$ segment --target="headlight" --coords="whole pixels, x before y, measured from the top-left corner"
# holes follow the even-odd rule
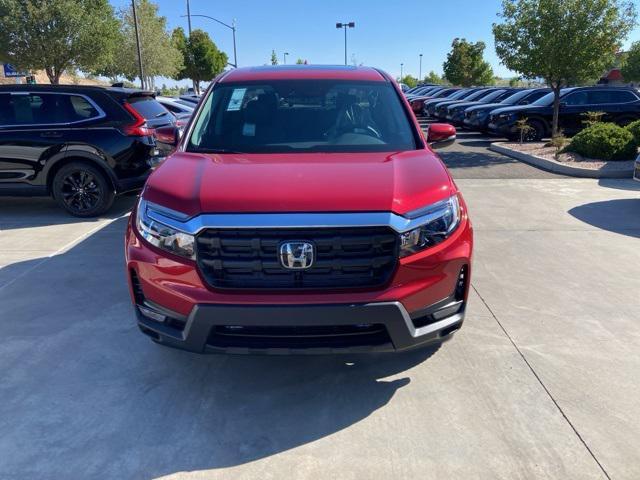
[[[503,114],[499,114],[498,117],[499,119],[506,120],[511,119],[515,117],[515,114],[511,113],[501,113]]]
[[[140,235],[148,242],[158,248],[183,257],[191,259],[195,259],[195,251],[194,247],[195,241],[194,236],[174,229],[149,217],[148,212],[149,206],[145,200],[141,197],[137,207],[136,222],[136,228]]]
[[[450,236],[458,226],[460,222],[460,207],[457,195],[453,195],[448,199],[441,201],[415,212],[414,215],[409,214],[410,218],[419,219],[423,219],[424,221],[421,226],[404,233],[400,237],[400,256],[402,257],[413,254],[440,243]]]

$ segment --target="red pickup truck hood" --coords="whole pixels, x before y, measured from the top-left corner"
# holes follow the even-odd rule
[[[201,213],[236,212],[312,212],[365,211],[391,211],[402,214],[445,198],[453,192],[455,188],[443,164],[431,150],[416,150],[402,153],[348,153],[266,154],[208,154],[176,153],[151,175],[145,188],[144,196],[147,200],[190,215]]]

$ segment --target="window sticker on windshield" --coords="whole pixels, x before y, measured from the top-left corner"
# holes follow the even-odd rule
[[[227,109],[227,111],[239,111],[241,108],[243,99],[247,89],[245,88],[234,89],[234,90],[231,96]]]

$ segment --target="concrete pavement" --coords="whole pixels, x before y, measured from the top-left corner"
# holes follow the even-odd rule
[[[640,234],[640,190],[634,182],[563,179],[458,179],[473,214],[476,240],[473,286],[467,320],[461,331],[439,349],[396,355],[320,357],[264,357],[198,356],[156,346],[136,330],[124,278],[122,241],[126,220],[117,216],[93,223],[56,220],[52,226],[18,231],[19,218],[55,215],[46,201],[32,206],[29,216],[18,201],[0,204],[0,263],[11,264],[0,271],[19,274],[0,285],[0,365],[4,366],[0,391],[0,479],[49,478],[82,479],[177,478],[280,478],[587,479],[640,479],[640,355],[638,238]],[[29,260],[31,246],[47,245],[50,250],[34,252]],[[11,249],[22,243],[26,248],[15,258]]]

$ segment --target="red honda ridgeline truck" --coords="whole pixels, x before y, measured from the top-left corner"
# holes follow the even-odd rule
[[[463,324],[471,273],[472,229],[464,200],[445,167],[429,144],[455,141],[455,129],[448,125],[432,125],[426,139],[397,85],[389,75],[375,68],[311,66],[237,68],[219,76],[206,92],[182,138],[168,129],[156,133],[175,139],[177,150],[149,178],[129,222],[126,237],[126,260],[129,285],[141,331],[160,344],[198,352],[261,353],[313,353],[398,351],[445,340]]]

